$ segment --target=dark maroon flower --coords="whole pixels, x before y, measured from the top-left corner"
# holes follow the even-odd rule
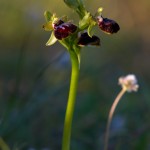
[[[54,33],[55,37],[59,40],[63,40],[62,39],[67,37],[71,34],[75,32],[77,30],[77,26],[76,26],[73,24],[69,22],[64,23],[62,20],[60,20],[56,23],[54,23]]]
[[[98,24],[100,28],[100,29],[109,34],[112,34],[118,32],[120,28],[118,24],[116,24],[118,23],[113,20],[106,18],[104,18],[101,16],[97,18],[98,20]]]
[[[93,35],[92,37],[89,36],[87,32],[83,33],[80,35],[77,45],[78,44],[80,46],[85,46],[89,45],[98,46],[100,45],[100,40],[97,36]]]

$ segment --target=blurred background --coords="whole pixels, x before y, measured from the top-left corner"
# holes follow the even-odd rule
[[[0,135],[3,139],[12,149],[18,150],[59,150],[61,146],[62,132],[69,87],[70,75],[71,70],[69,57],[65,49],[58,43],[50,47],[46,47],[45,44],[49,38],[51,32],[45,32],[41,26],[45,23],[44,14],[45,9],[57,13],[58,16],[66,15],[77,24],[78,18],[77,14],[67,7],[62,0],[47,0],[39,1],[33,0],[27,1],[23,0],[21,1],[15,0],[11,1],[1,0],[0,3],[0,99]],[[103,16],[109,18],[116,20],[119,24],[121,29],[117,34],[111,35],[106,35],[97,28],[97,34],[101,39],[101,47],[93,48],[82,48],[81,69],[78,90],[78,94],[75,109],[72,132],[71,150],[103,150],[104,137],[109,110],[114,99],[121,89],[118,85],[118,77],[132,73],[137,76],[140,87],[138,93],[126,93],[120,102],[117,108],[112,122],[110,139],[109,144],[109,150],[150,150],[150,53],[150,21],[149,16],[150,4],[150,0],[137,1],[130,0],[122,1],[118,0],[112,1],[107,1],[97,0],[91,1],[85,0],[86,7],[93,15],[99,7],[104,7]]]

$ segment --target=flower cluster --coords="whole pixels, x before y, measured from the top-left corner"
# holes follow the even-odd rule
[[[135,91],[136,92],[138,90],[139,86],[137,82],[137,80],[135,76],[136,75],[130,74],[124,77],[120,77],[118,81],[119,81],[119,85],[121,85],[123,89],[127,90],[129,92]]]
[[[47,41],[47,45],[51,45],[55,43],[58,39],[62,44],[62,41],[60,40],[69,39],[69,44],[72,44],[72,41],[74,41],[74,44],[79,47],[88,46],[99,46],[100,44],[100,38],[95,35],[91,34],[91,32],[94,26],[98,25],[101,30],[108,34],[112,34],[118,32],[120,29],[118,23],[113,20],[107,18],[103,18],[100,12],[98,15],[92,16],[89,12],[85,12],[80,21],[78,26],[73,24],[72,22],[67,20],[64,16],[64,18],[57,18],[55,14],[52,15],[50,12],[46,12],[45,15],[47,22],[47,23],[43,25],[43,28],[47,31],[52,31],[52,34],[48,42]]]

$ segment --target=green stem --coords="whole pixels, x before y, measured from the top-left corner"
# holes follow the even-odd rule
[[[70,148],[70,142],[71,132],[72,122],[74,110],[76,96],[77,90],[78,81],[79,73],[79,69],[80,65],[79,63],[79,59],[77,55],[74,51],[68,51],[70,52],[70,56],[72,65],[72,69],[70,85],[69,95],[68,99],[68,103],[67,105],[65,118],[63,134],[62,149],[63,150],[69,150]]]

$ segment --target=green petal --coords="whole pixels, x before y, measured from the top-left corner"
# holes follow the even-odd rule
[[[52,32],[50,37],[47,43],[46,42],[46,46],[50,46],[54,44],[57,40],[54,34],[54,32]]]
[[[91,17],[90,13],[86,13],[86,14],[83,18],[79,23],[79,27],[82,31],[83,30],[88,27],[91,19]]]
[[[52,15],[49,11],[45,11],[44,14],[46,20],[48,23],[51,19]]]
[[[87,31],[89,36],[92,37],[93,33],[92,34],[93,29],[96,24],[96,22],[91,20],[90,24]]]

